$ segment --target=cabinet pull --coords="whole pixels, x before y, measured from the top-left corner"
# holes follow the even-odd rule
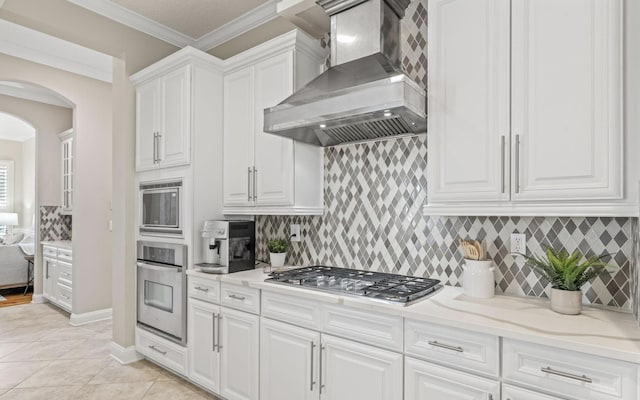
[[[222,348],[221,341],[220,329],[222,317],[219,313],[217,317],[218,318],[217,329],[217,333],[218,337],[217,342],[217,347],[219,353],[221,348]]]
[[[166,351],[163,351],[157,348],[153,345],[149,345],[148,347],[153,350],[163,355],[166,355]]]
[[[505,147],[505,136],[501,136],[501,193],[505,193],[505,160],[506,156]]]
[[[153,132],[153,161],[155,165],[157,162],[157,132]]]
[[[581,375],[581,376],[561,371],[559,371],[555,370],[548,366],[549,367],[543,368],[540,369],[544,373],[555,375],[562,377],[563,377],[588,383],[592,383],[593,382],[591,378],[590,378],[585,375]]]
[[[71,274],[64,272],[60,273],[65,276],[70,277],[71,275]]]
[[[162,136],[158,131],[157,136],[157,141],[158,143],[156,147],[157,147],[157,163],[159,163],[162,161],[160,155],[160,139]]]
[[[204,292],[208,292],[209,290],[208,288],[204,288],[197,286],[198,287],[194,287],[194,289],[200,291]]]
[[[314,380],[314,350],[316,346],[313,340],[311,342],[311,366],[310,371],[311,369],[310,376],[310,391],[314,392],[313,391],[313,388],[316,382]]]
[[[248,201],[251,201],[252,197],[251,192],[251,174],[252,172],[251,167],[248,167],[248,174],[247,189]]]
[[[254,165],[253,170],[253,197],[254,201],[257,201],[258,198],[257,193],[257,176],[258,170],[257,170]]]
[[[228,297],[234,299],[238,300],[243,301],[247,298],[243,296],[238,296],[234,294],[230,294],[229,296],[228,294]]]
[[[213,313],[212,316],[213,316],[212,321],[212,350],[214,353],[217,349],[216,336],[216,321],[217,317],[216,313]]]
[[[428,341],[428,344],[432,346],[441,348],[453,351],[462,353],[465,350],[461,347],[457,346],[453,346],[441,343],[437,341]]]
[[[320,384],[319,389],[319,394],[322,395],[322,391],[325,386],[323,382],[323,353],[326,348],[325,346],[321,345],[320,348],[319,369],[319,380]]]
[[[515,138],[515,193],[519,193],[520,179],[520,135],[516,135]]]

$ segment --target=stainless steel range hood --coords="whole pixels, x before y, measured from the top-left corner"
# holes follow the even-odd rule
[[[278,105],[264,110],[264,131],[321,146],[330,146],[343,143],[426,132],[426,101],[425,90],[399,69],[400,21],[410,0],[318,0],[317,3],[323,7],[331,17],[332,67]]]

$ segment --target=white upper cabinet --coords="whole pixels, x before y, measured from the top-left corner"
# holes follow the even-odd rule
[[[136,88],[136,108],[137,116],[136,139],[136,171],[142,171],[190,164],[191,120],[191,65],[186,65],[143,84]]]
[[[223,169],[224,191],[224,213],[230,215],[277,214],[323,214],[323,149],[263,132],[263,113],[265,108],[275,106],[320,73],[324,52],[316,41],[300,31],[293,31],[228,59],[224,87],[224,165]]]
[[[513,11],[512,134],[514,138],[513,200],[539,200],[618,199],[622,197],[622,127],[621,0],[512,0]]]
[[[73,198],[74,172],[74,139],[73,130],[71,129],[58,134],[61,141],[61,176],[62,214],[71,214],[73,210]]]
[[[624,182],[625,170],[634,170],[629,161],[625,162],[622,99],[622,2],[618,0],[433,0],[429,2],[429,51],[428,203],[425,214],[465,215],[637,215],[636,188],[631,173]]]

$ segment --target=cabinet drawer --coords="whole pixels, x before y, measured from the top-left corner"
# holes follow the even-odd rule
[[[57,263],[57,274],[58,282],[69,287],[72,287],[72,264],[59,260]]]
[[[318,302],[273,292],[263,291],[262,296],[262,316],[286,322],[307,328],[318,330],[321,328],[321,308]]]
[[[63,308],[72,313],[72,292],[71,288],[65,285],[58,283],[56,288],[57,294],[57,303]]]
[[[220,282],[189,276],[188,279],[188,297],[199,299],[208,302],[218,304],[220,303]]]
[[[327,305],[323,309],[323,318],[322,331],[328,333],[373,345],[403,352],[403,321],[402,317],[392,316],[386,314],[363,311],[342,306]]]
[[[503,385],[502,390],[502,398],[505,400],[563,400],[561,398],[546,395],[520,388],[509,385]]]
[[[498,336],[477,333],[430,323],[411,320],[405,320],[405,353],[431,361],[470,371],[476,373],[484,373],[493,376],[499,376],[499,340]]]
[[[182,375],[186,375],[187,355],[187,348],[178,345],[144,330],[136,327],[136,350],[148,358]]]
[[[572,399],[581,400],[636,400],[638,395],[637,378],[638,373],[636,364],[561,349],[512,340],[504,338],[503,345],[503,377],[505,381],[519,383],[537,388]]]
[[[61,260],[65,261],[72,262],[72,251],[68,249],[64,249],[60,248],[58,250],[58,259]]]
[[[48,246],[44,245],[46,246],[43,246],[43,257],[57,258],[57,248]]]
[[[229,307],[256,314],[260,314],[260,290],[243,286],[236,285],[223,282],[221,286],[221,304]]]

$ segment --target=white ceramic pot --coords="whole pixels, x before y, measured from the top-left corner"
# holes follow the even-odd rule
[[[286,253],[271,253],[270,251],[270,263],[272,267],[280,267],[284,266],[286,258]]]
[[[464,294],[471,297],[480,298],[492,298],[495,294],[495,278],[494,273],[495,269],[492,265],[492,260],[465,260],[465,265],[463,265],[463,280],[462,284]]]
[[[556,312],[563,314],[576,315],[581,313],[582,303],[582,290],[574,291],[569,291],[552,288],[550,296],[551,305],[551,309]]]

